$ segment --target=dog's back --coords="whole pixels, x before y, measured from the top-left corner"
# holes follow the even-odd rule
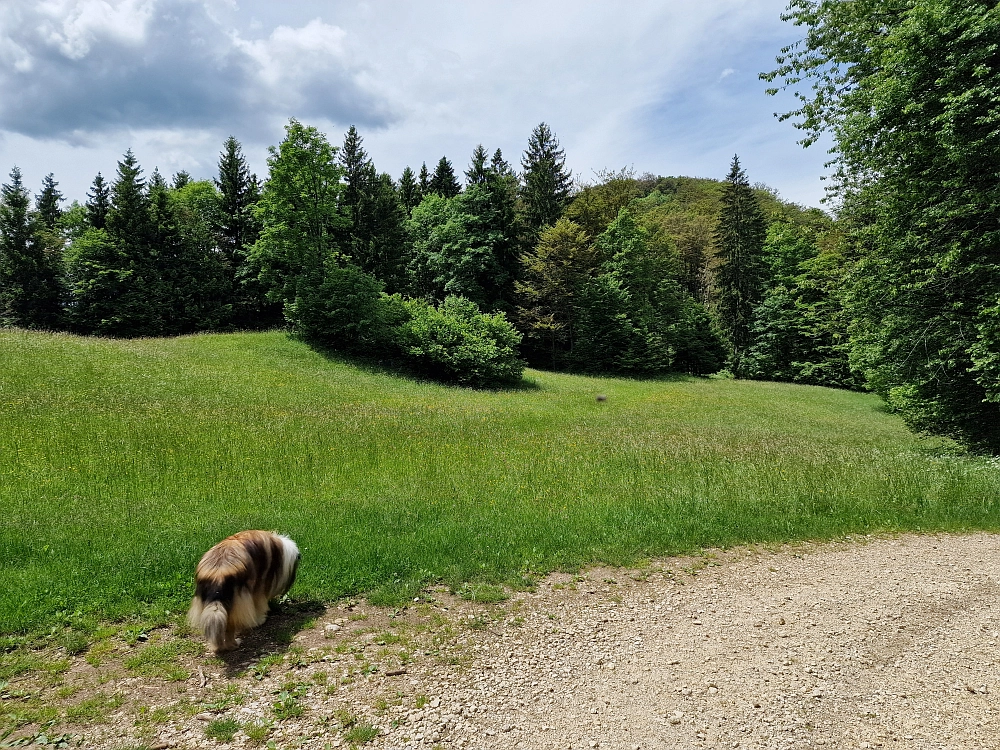
[[[210,645],[218,652],[236,646],[235,636],[240,632],[260,625],[266,617],[268,600],[286,593],[294,582],[300,554],[292,539],[265,531],[252,530],[237,533],[214,546],[201,558],[195,571],[196,591],[188,617],[190,625],[203,631]]]

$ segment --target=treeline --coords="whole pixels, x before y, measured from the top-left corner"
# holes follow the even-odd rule
[[[407,167],[398,179],[377,171],[353,126],[337,148],[318,130],[292,120],[280,145],[270,150],[268,178],[262,183],[250,172],[237,140],[227,139],[213,181],[195,181],[183,171],[168,181],[155,170],[147,180],[131,151],[124,156],[111,183],[98,174],[85,202],[63,210],[58,185],[50,174],[33,202],[15,167],[0,199],[0,319],[7,325],[123,337],[173,335],[198,331],[264,328],[287,324],[314,344],[398,362],[433,377],[474,385],[518,379],[522,357],[538,367],[644,375],[674,372],[709,374],[728,366],[734,375],[846,386],[855,385],[843,351],[844,332],[833,293],[839,273],[837,232],[827,215],[783,203],[763,187],[751,188],[736,159],[726,181],[637,176],[629,170],[600,174],[594,184],[575,187],[558,140],[544,122],[533,131],[517,170],[497,151],[476,147],[461,181],[447,157],[416,172]]]

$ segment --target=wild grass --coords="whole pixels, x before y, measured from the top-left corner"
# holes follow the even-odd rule
[[[17,633],[52,625],[78,613],[105,618],[184,608],[192,592],[193,566],[208,547],[241,528],[275,529],[294,537],[304,555],[292,597],[326,599],[368,592],[384,603],[403,600],[431,579],[451,585],[523,582],[526,575],[596,563],[627,564],[647,557],[743,543],[827,538],[866,532],[1000,528],[1000,472],[996,461],[963,455],[944,442],[915,437],[871,395],[780,384],[685,378],[655,381],[592,378],[528,371],[529,388],[497,392],[465,390],[410,380],[325,358],[279,332],[122,341],[3,330],[0,334],[0,632]],[[6,675],[20,667],[4,663]]]

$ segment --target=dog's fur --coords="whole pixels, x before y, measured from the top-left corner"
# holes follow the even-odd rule
[[[234,534],[213,547],[202,557],[195,571],[196,592],[188,616],[188,624],[203,632],[211,648],[219,653],[239,646],[237,635],[263,623],[267,616],[269,600],[285,594],[294,582],[301,555],[295,543],[288,537],[265,531],[249,530]]]

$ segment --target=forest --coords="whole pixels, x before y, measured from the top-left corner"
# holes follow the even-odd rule
[[[875,17],[852,3],[794,0],[784,18],[807,29],[802,41],[782,51],[775,70],[761,75],[778,89],[811,85],[792,118],[808,145],[826,132],[835,138],[830,213],[786,203],[764,185],[753,185],[735,156],[724,180],[656,176],[627,169],[600,172],[589,182],[571,174],[557,136],[544,122],[535,127],[517,164],[479,145],[461,176],[447,157],[394,177],[377,169],[353,125],[338,145],[317,129],[291,119],[262,180],[250,172],[238,140],[225,141],[214,180],[145,172],[129,150],[111,179],[96,175],[85,203],[66,206],[52,174],[34,196],[15,166],[0,197],[0,325],[114,337],[169,336],[196,332],[286,327],[313,346],[461,385],[496,387],[519,382],[525,363],[544,369],[647,377],[672,373],[707,374],[875,391],[916,430],[952,437],[974,449],[1000,450],[1000,151],[1000,24],[995,3],[904,3]]]

